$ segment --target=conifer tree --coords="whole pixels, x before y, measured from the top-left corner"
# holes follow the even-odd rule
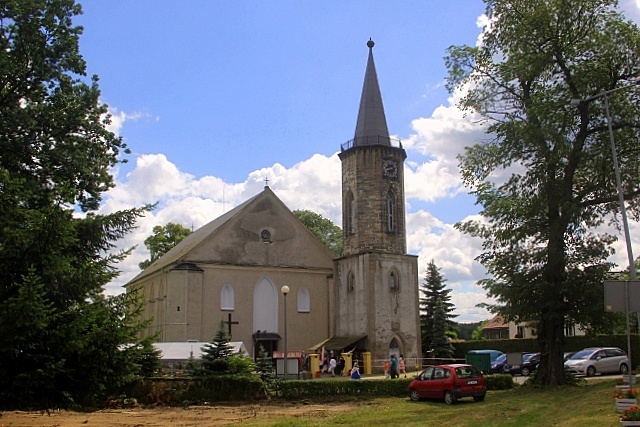
[[[229,368],[229,361],[228,359],[234,352],[227,333],[225,329],[225,325],[223,320],[221,320],[217,331],[212,341],[202,347],[202,370],[204,375],[219,374],[227,373]]]
[[[450,302],[451,296],[450,297],[451,290],[446,287],[445,280],[441,274],[439,269],[432,259],[427,266],[425,278],[420,290],[422,297],[420,298],[421,322],[422,333],[423,353],[429,353],[433,348],[434,334],[434,318],[436,306],[440,300],[444,313],[446,330],[451,329],[453,325],[452,319],[456,317],[452,313],[455,307],[453,303]]]
[[[274,374],[273,361],[266,350],[263,345],[260,345],[259,350],[259,356],[256,361],[256,367],[257,371],[263,380],[268,382],[276,376]]]
[[[437,299],[435,306],[433,317],[433,323],[431,347],[433,357],[438,358],[449,358],[453,356],[453,352],[454,350],[449,338],[446,333],[448,328],[448,321],[443,302],[441,299]]]
[[[0,348],[0,409],[47,409],[97,403],[143,373],[144,365],[152,370],[153,358],[146,343],[138,343],[137,333],[143,325],[136,320],[140,306],[135,293],[109,298],[103,296],[103,287],[120,274],[116,266],[130,251],[113,252],[116,242],[134,227],[136,219],[149,211],[148,206],[102,215],[97,214],[103,193],[115,186],[111,169],[124,160],[119,155],[130,152],[121,138],[106,129],[110,121],[107,106],[101,103],[97,76],[86,77],[86,64],[79,52],[79,39],[83,28],[73,25],[73,18],[81,12],[81,7],[72,0],[4,0],[0,9],[0,182]]]

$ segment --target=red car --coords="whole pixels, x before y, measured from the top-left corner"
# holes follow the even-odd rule
[[[450,404],[454,404],[459,398],[468,397],[473,397],[475,401],[483,401],[486,395],[486,389],[484,377],[481,371],[474,366],[466,364],[452,364],[450,365],[441,365],[429,366],[411,381],[409,385],[409,392],[411,400],[417,401],[423,398],[427,398],[444,399],[445,403]]]

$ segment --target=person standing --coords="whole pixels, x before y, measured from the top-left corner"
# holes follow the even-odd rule
[[[332,356],[329,363],[329,370],[331,374],[332,377],[335,377],[335,372],[337,364],[336,358]]]
[[[388,378],[389,378],[389,361],[387,360],[385,360],[384,365],[384,369],[385,379]]]
[[[404,376],[404,378],[407,378],[406,371],[406,367],[405,360],[403,354],[400,354],[400,356],[398,364],[399,368],[398,375],[399,377],[402,373]]]
[[[395,354],[395,353],[391,355],[390,368],[390,375],[391,379],[394,379],[398,377],[398,360]]]

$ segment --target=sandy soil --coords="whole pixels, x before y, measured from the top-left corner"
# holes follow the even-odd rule
[[[49,414],[37,412],[23,412],[17,411],[0,413],[0,427],[112,427],[144,427],[148,426],[165,427],[186,427],[190,426],[207,427],[228,426],[244,424],[250,421],[269,421],[285,415],[306,418],[322,418],[332,414],[351,411],[367,402],[335,402],[324,404],[306,404],[302,402],[287,403],[279,402],[240,405],[193,406],[186,408],[171,408],[167,407],[147,408],[111,409],[89,412],[54,411]]]

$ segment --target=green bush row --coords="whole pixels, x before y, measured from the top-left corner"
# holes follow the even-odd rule
[[[282,381],[278,383],[277,391],[279,396],[288,399],[292,399],[312,397],[356,396],[377,397],[387,397],[391,396],[402,397],[408,396],[408,385],[412,379],[390,379],[371,380],[310,380]]]
[[[202,404],[206,402],[235,401],[253,401],[267,398],[267,391],[264,383],[259,376],[249,375],[218,375],[200,378],[167,379],[163,378],[150,378],[138,384],[131,391],[130,396],[135,398],[140,403],[150,405],[155,404],[170,405],[174,406],[181,405]]]
[[[199,404],[224,401],[253,401],[269,398],[265,384],[258,376],[246,375],[220,375],[202,378],[186,378],[178,379],[156,378],[148,379],[136,385],[129,395],[140,403],[148,405],[169,405],[173,406]],[[407,397],[410,378],[391,380],[387,379],[373,380],[346,380],[342,379],[330,380],[277,380],[272,385],[277,396],[287,399],[294,399],[320,397]],[[487,390],[502,390],[514,387],[511,375],[499,374],[485,376]]]

